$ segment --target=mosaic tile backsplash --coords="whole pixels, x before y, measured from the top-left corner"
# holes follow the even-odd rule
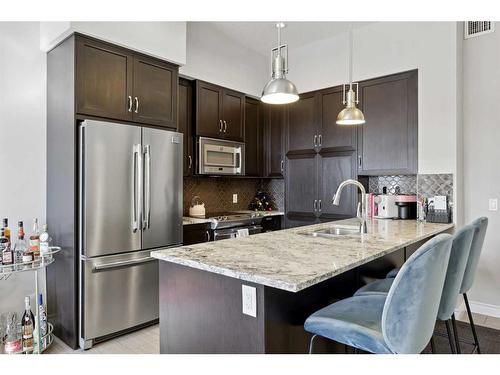
[[[417,177],[417,195],[419,200],[422,197],[429,198],[438,195],[443,195],[448,197],[449,206],[453,208],[454,199],[453,188],[453,174],[419,174]]]
[[[396,194],[397,187],[399,187],[399,194],[416,194],[417,186],[417,175],[395,175],[393,176],[377,176],[369,177],[369,192],[376,194],[382,194],[384,187],[387,187],[387,194]]]
[[[206,212],[214,212],[246,210],[250,202],[258,190],[262,190],[268,193],[278,210],[284,211],[284,180],[280,179],[266,179],[252,178],[248,179],[238,178],[212,177],[184,177],[183,200],[184,215],[188,214],[189,208],[191,201],[194,196],[199,196],[205,204]],[[232,203],[233,194],[238,194],[238,203]]]

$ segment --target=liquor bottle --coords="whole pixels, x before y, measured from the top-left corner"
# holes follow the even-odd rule
[[[34,257],[38,257],[40,254],[40,241],[39,236],[40,238],[40,233],[38,223],[38,219],[34,217],[33,222],[32,232],[29,239],[30,247],[31,252],[33,253]]]
[[[38,331],[36,328],[34,331],[34,344],[35,352],[39,352],[39,344],[42,350],[46,347],[46,338],[44,337],[47,333],[47,317],[45,308],[43,302],[43,295],[41,292],[39,295],[39,307],[38,312],[35,316],[35,322],[39,322],[40,332],[40,338],[38,335]]]
[[[29,249],[24,238],[25,234],[24,233],[23,222],[19,220],[18,238],[14,246],[14,261],[16,264],[20,264],[24,262],[24,258],[25,254]],[[28,260],[27,258],[26,261],[28,261]],[[32,259],[29,260],[30,262]],[[30,257],[31,259],[31,254]]]
[[[50,237],[48,231],[48,225],[44,223],[43,228],[43,229],[39,236],[40,240],[40,253],[42,256],[46,254],[50,251],[49,246]]]
[[[5,237],[7,237],[10,243],[11,241],[11,232],[9,227],[8,226],[8,218],[4,218],[3,221],[3,226],[5,234]]]
[[[5,265],[10,265],[14,264],[14,254],[12,250],[11,251],[10,243],[5,235],[5,229],[1,227],[0,232],[0,250],[2,253],[2,264]]]
[[[5,345],[4,350],[6,354],[15,354],[19,353],[22,349],[22,344],[21,340],[18,335],[17,324],[17,313],[12,313],[8,318],[6,333]]]
[[[22,341],[23,351],[28,351],[33,350],[33,346],[34,342],[33,337],[33,332],[35,327],[35,323],[34,316],[31,310],[30,305],[30,300],[29,296],[25,296],[25,310],[24,314],[22,318]]]

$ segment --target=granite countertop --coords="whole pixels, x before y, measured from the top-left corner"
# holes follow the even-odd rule
[[[187,225],[205,223],[211,223],[212,221],[211,219],[207,218],[199,218],[185,217],[184,215],[183,220],[183,225]],[[280,216],[284,215],[284,212],[278,211],[274,210],[276,211],[257,211],[260,213],[265,217],[266,216]],[[240,210],[238,211],[233,211],[236,213],[251,213],[256,211],[246,210]]]
[[[358,224],[356,218],[338,221],[258,234],[251,236],[154,251],[150,255],[161,260],[232,277],[292,292],[297,292],[406,246],[452,228],[453,224],[422,223],[411,220],[367,220],[368,234],[340,236],[333,238],[312,237],[304,234],[333,225],[353,226]]]

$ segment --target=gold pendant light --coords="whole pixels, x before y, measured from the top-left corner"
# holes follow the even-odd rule
[[[349,88],[346,94],[346,84],[343,85],[343,104],[347,106],[337,116],[336,124],[341,125],[361,125],[365,123],[365,119],[361,110],[356,107],[356,104],[359,104],[359,87],[358,83],[353,83],[352,80],[353,58],[352,59],[353,51],[353,32],[352,24],[349,25],[349,84]],[[356,91],[352,90],[355,86]]]
[[[281,29],[285,27],[284,23],[281,22],[276,24],[278,32],[278,46],[271,51],[272,76],[271,80],[267,83],[262,92],[261,101],[270,104],[288,104],[297,101],[299,98],[298,92],[294,84],[285,77],[288,72],[288,48],[287,44],[281,44]]]

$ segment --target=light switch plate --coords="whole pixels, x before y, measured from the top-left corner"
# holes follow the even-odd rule
[[[489,201],[489,210],[492,211],[497,211],[498,209],[498,199],[496,198],[490,198]]]
[[[243,314],[248,315],[254,317],[256,317],[257,313],[256,298],[256,289],[257,288],[246,285],[242,285],[242,310]]]
[[[233,203],[238,203],[238,194],[233,194]]]

